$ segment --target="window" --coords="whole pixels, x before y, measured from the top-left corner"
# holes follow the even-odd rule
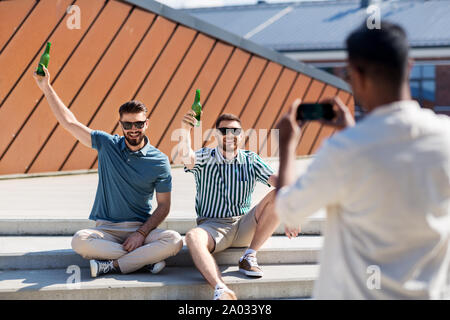
[[[433,102],[435,101],[435,93],[436,89],[435,80],[435,65],[428,64],[430,65],[416,65],[412,68],[410,76],[410,84],[412,97],[421,102],[425,100]]]
[[[333,67],[318,67],[318,69],[319,69],[334,75],[335,74],[334,69]]]

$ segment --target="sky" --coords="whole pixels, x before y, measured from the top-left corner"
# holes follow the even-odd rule
[[[159,2],[174,8],[187,8],[219,6],[235,5],[248,4],[253,4],[257,3],[257,0],[156,0]],[[269,3],[292,2],[300,2],[305,0],[265,0],[265,2]],[[320,1],[318,0],[306,0],[308,1]]]

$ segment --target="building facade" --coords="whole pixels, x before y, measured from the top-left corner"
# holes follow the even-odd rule
[[[406,30],[410,44],[410,55],[414,62],[410,78],[412,96],[419,101],[422,106],[433,109],[438,113],[450,114],[450,0],[393,0],[389,1],[351,0],[323,1],[311,1],[276,3],[269,4],[262,1],[254,5],[193,9],[185,10],[194,16],[221,27],[286,55],[294,60],[301,61],[343,78],[345,73],[346,58],[345,47],[345,38],[353,29],[364,23],[374,26],[376,18],[388,20],[399,24]],[[356,106],[356,117],[360,115]]]

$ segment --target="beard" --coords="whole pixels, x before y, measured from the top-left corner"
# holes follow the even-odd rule
[[[232,143],[227,144],[226,140],[224,137],[221,141],[221,145],[220,146],[222,150],[226,153],[234,153],[238,146],[237,145],[237,138],[234,138]]]
[[[143,140],[145,136],[144,133],[140,133],[137,137],[130,137],[129,134],[125,134],[124,132],[124,136],[127,142],[132,146],[136,146],[140,144]]]

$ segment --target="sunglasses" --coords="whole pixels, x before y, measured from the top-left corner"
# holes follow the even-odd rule
[[[242,129],[243,128],[226,128],[222,127],[224,128],[217,128],[217,129],[222,135],[226,135],[228,133],[226,132],[230,132],[234,135],[237,136],[241,133]]]
[[[132,129],[133,125],[138,129],[142,129],[144,126],[146,121],[140,121],[132,122],[120,121],[120,122],[125,130],[129,130]]]

